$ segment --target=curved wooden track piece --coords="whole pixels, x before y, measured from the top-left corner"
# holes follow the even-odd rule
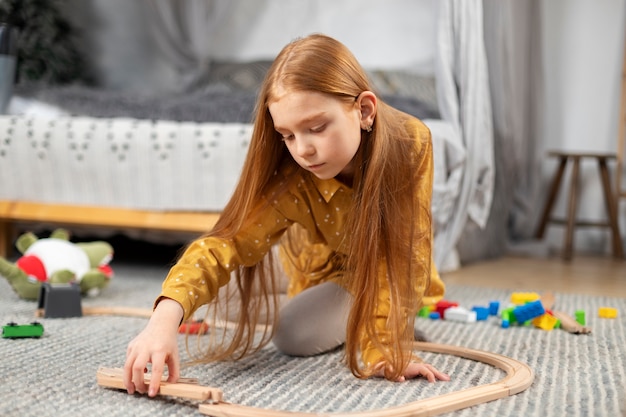
[[[209,404],[200,404],[199,409],[202,414],[218,417],[309,417],[313,416],[348,417],[362,416],[367,417],[378,417],[433,416],[514,395],[523,391],[531,385],[534,379],[534,373],[529,366],[521,362],[505,356],[493,353],[448,345],[429,343],[415,342],[414,348],[419,351],[447,354],[481,362],[495,367],[504,371],[507,375],[500,381],[413,402],[398,406],[377,410],[342,413],[315,413],[269,410],[220,402]]]

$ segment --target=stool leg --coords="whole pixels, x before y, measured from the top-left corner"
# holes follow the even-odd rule
[[[537,229],[534,236],[538,239],[542,239],[545,233],[546,228],[550,218],[551,212],[555,203],[560,188],[561,182],[567,163],[567,156],[561,156],[559,165],[551,183],[549,194]]]
[[[608,219],[612,234],[612,238],[613,256],[619,259],[623,259],[623,250],[615,202],[610,183],[610,179],[606,158],[598,158],[598,168],[599,168],[603,186],[605,200]]]
[[[578,194],[578,188],[580,165],[580,158],[577,156],[573,156],[573,167],[570,187],[569,202],[568,210],[566,231],[564,243],[563,259],[567,260],[571,260],[573,251],[574,230],[576,223],[576,217]]]

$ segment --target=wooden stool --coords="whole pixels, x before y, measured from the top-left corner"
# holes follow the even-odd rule
[[[563,258],[568,261],[572,258],[574,230],[575,226],[586,226],[607,227],[611,229],[613,254],[615,258],[623,259],[623,251],[616,210],[615,198],[611,187],[607,161],[616,158],[616,154],[577,153],[552,151],[547,156],[559,158],[559,165],[552,181],[548,197],[535,237],[539,239],[543,238],[548,223],[566,225],[566,231],[564,243]],[[593,158],[597,160],[603,187],[608,220],[604,222],[577,221],[576,217],[578,194],[578,189],[580,162],[584,158]],[[559,190],[564,172],[569,161],[573,161],[573,166],[570,187],[568,210],[566,219],[558,219],[550,216]]]

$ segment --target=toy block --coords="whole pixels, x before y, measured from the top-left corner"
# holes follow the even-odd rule
[[[501,322],[502,328],[509,328],[511,324],[515,320],[513,316],[513,308],[511,307],[503,310],[502,309],[501,316],[502,321]]]
[[[38,302],[38,308],[43,311],[42,317],[46,318],[57,318],[82,317],[81,296],[80,287],[75,284],[57,284],[43,283],[41,287]]]
[[[583,310],[577,310],[576,312],[575,310],[575,315],[576,323],[577,321],[580,325],[585,326],[586,324],[586,318],[585,311]]]
[[[437,320],[441,318],[440,312],[434,311],[429,314],[429,318],[433,320]]]
[[[472,323],[477,321],[477,315],[475,311],[470,311],[462,307],[450,307],[445,310],[444,315],[444,319],[447,320],[460,322],[467,323]]]
[[[606,307],[600,307],[598,310],[598,316],[601,318],[615,318],[618,316],[618,312],[616,308]]]
[[[513,322],[515,321],[515,317],[513,315],[513,309],[514,311],[515,307],[508,307],[504,309],[503,309],[501,313],[501,317],[504,318],[505,318],[506,315],[510,321]]]
[[[198,334],[202,335],[207,333],[209,327],[207,323],[202,320],[190,320],[180,324],[178,332],[182,334]]]
[[[535,300],[537,301],[532,301],[520,306],[514,308],[513,315],[516,321],[520,323],[524,323],[535,318],[545,314],[545,310],[540,300]]]
[[[544,314],[541,316],[537,317],[532,320],[533,325],[544,330],[548,331],[553,330],[556,326],[558,319],[550,314]]]
[[[540,295],[534,292],[516,292],[511,295],[511,302],[514,304],[519,305],[523,305],[529,302],[532,302],[540,299]]]
[[[501,327],[506,329],[510,327],[512,311],[506,310],[502,312],[502,316]]]
[[[453,302],[445,300],[440,300],[442,301],[437,302],[434,309],[436,311],[439,313],[440,317],[444,317],[444,311],[449,308],[452,307],[457,307],[459,304],[457,302]]]
[[[500,304],[499,301],[491,301],[489,304],[489,314],[493,316],[497,316],[499,311]]]
[[[487,320],[487,319],[489,315],[489,308],[487,307],[479,306],[475,306],[471,309],[476,313],[476,320],[480,321]]]
[[[36,322],[30,323],[32,324],[20,325],[12,322],[2,327],[2,338],[9,338],[13,339],[18,338],[38,338],[42,336],[44,331],[43,327],[40,323]]]
[[[433,310],[433,306],[423,306],[419,311],[417,315],[420,317],[427,318],[428,318],[430,314]]]

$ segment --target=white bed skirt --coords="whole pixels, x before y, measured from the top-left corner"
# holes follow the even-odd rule
[[[165,211],[220,211],[227,202],[237,182],[249,143],[251,124],[219,124],[140,120],[124,118],[104,119],[85,117],[64,117],[0,116],[0,199],[83,205],[103,206]]]
[[[0,200],[36,202],[40,203],[124,208],[154,211],[221,211],[228,201],[238,180],[248,147],[252,129],[251,124],[156,121],[125,118],[102,118],[23,114],[0,116]],[[432,131],[435,165],[432,208],[435,231],[435,250],[450,252],[444,238],[449,232],[447,226],[457,207],[456,202],[460,190],[465,154],[454,129],[446,122],[439,120],[424,120]]]

